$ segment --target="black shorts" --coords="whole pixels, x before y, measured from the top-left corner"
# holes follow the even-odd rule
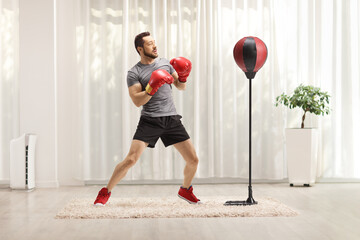
[[[149,143],[148,148],[154,148],[157,141],[160,137],[166,147],[186,140],[190,138],[183,125],[181,121],[182,115],[171,115],[173,116],[153,117],[145,116],[141,116],[135,133],[133,139],[140,140],[144,142]]]

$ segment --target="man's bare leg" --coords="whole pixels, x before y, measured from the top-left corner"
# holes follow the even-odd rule
[[[174,146],[180,153],[186,162],[186,164],[184,170],[184,176],[183,187],[185,188],[189,188],[194,177],[196,172],[199,160],[196,154],[195,149],[190,139],[189,139],[182,142],[174,144]]]
[[[149,144],[139,140],[133,140],[128,154],[123,161],[118,164],[115,168],[111,178],[110,179],[107,186],[108,191],[111,192],[111,191],[122,178],[124,178],[129,169],[136,164],[136,163],[142,154],[144,150],[148,145]]]

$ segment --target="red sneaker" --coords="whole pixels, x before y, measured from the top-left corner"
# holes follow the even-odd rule
[[[193,188],[191,185],[188,189],[181,187],[180,188],[178,194],[179,197],[184,200],[190,203],[191,204],[201,204],[200,199],[197,198],[193,193]]]
[[[103,206],[105,205],[111,195],[111,192],[108,192],[108,189],[104,187],[105,188],[102,188],[99,192],[97,197],[94,203],[94,205]]]

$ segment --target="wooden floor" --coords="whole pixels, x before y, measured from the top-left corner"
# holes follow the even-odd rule
[[[76,219],[68,220],[53,219],[57,212],[71,199],[77,197],[91,197],[95,198],[101,186],[72,187],[61,187],[57,189],[37,189],[32,192],[20,192],[7,189],[0,189],[0,240],[15,239],[34,239],[38,240],[73,239],[136,239],[177,240],[216,239],[223,240],[227,239],[276,240],[287,239],[285,240],[300,239],[313,240],[336,239],[343,240],[360,239],[360,183],[320,183],[310,187],[289,187],[288,184],[280,184],[253,184],[253,197],[271,197],[279,200],[300,213],[297,217],[241,218],[200,218],[194,219],[188,218],[176,219],[123,219],[113,220],[109,219],[97,220]],[[177,194],[178,186],[172,185],[120,185],[113,190],[112,197],[137,197],[167,196],[173,194]],[[206,199],[206,196],[232,196],[239,193],[239,199],[228,199],[232,200],[246,200],[241,197],[247,195],[247,184],[216,184],[214,185],[194,185],[194,192],[201,199]]]

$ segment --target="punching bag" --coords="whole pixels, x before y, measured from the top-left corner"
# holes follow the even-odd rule
[[[223,205],[227,206],[250,205],[257,204],[257,201],[254,200],[252,192],[251,175],[252,170],[251,165],[251,154],[252,144],[251,129],[252,99],[252,80],[255,76],[256,72],[263,66],[267,58],[267,48],[263,41],[256,37],[244,37],[237,42],[233,50],[233,53],[236,64],[244,71],[246,76],[249,80],[249,177],[248,196],[247,200],[243,201],[228,201]]]
[[[267,58],[267,48],[264,42],[260,39],[256,37],[248,36],[250,37],[245,37],[239,40],[236,44],[233,50],[234,59],[237,64],[245,73],[248,79],[253,79],[256,73],[264,64]]]

